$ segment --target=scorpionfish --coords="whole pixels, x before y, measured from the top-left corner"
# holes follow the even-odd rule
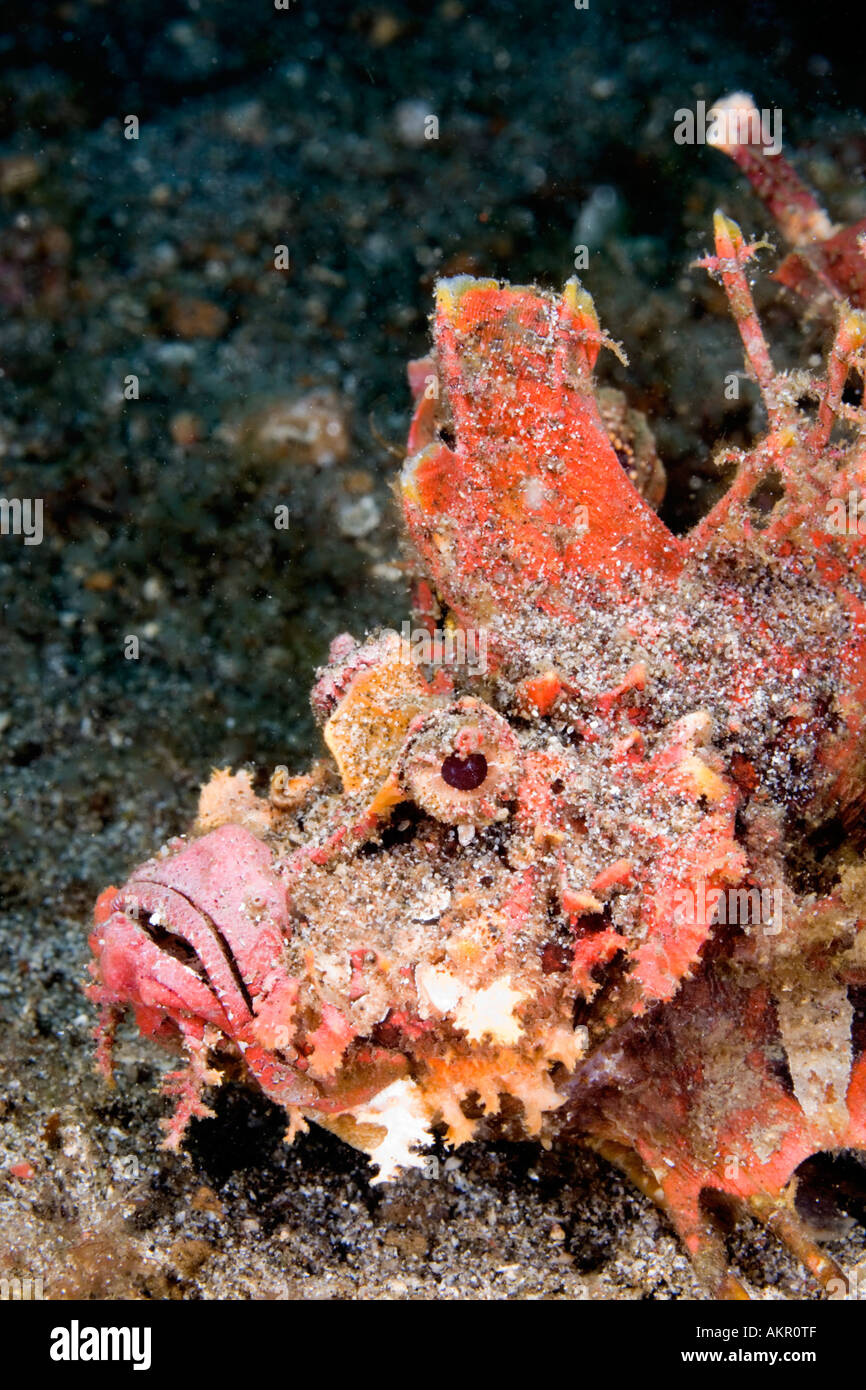
[[[863,366],[866,317],[839,293],[825,373],[777,372],[757,317],[747,277],[754,251],[731,220],[717,213],[715,253],[702,263],[723,284],[766,410],[767,432],[751,449],[725,455],[737,468],[729,489],[689,534],[675,535],[656,514],[660,469],[592,374],[605,338],[588,294],[572,279],[561,294],[460,276],[437,284],[432,355],[409,369],[417,401],[398,489],[416,584],[413,625],[335,640],[311,696],[328,752],[303,775],[276,770],[267,796],[256,794],[249,771],[218,770],[203,789],[197,823],[97,901],[89,995],[100,1007],[98,1059],[108,1072],[116,1022],[130,1008],[143,1035],[180,1043],[186,1063],[165,1082],[176,1101],[165,1143],[176,1148],[191,1117],[209,1115],[204,1090],[241,1073],[288,1112],[290,1138],[313,1120],[369,1153],[381,1182],[419,1164],[435,1133],[452,1146],[489,1133],[574,1137],[621,1167],[667,1214],[709,1289],[722,1297],[748,1296],[729,1268],[713,1212],[721,1201],[759,1218],[795,1250],[819,1281],[837,1273],[796,1212],[797,1168],[819,1151],[866,1148],[866,874],[856,846],[866,798],[866,577],[861,529],[832,522],[866,484],[864,413],[842,397],[850,368]]]

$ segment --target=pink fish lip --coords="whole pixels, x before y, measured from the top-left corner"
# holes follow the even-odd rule
[[[271,851],[246,830],[229,824],[191,843],[180,842],[172,854],[143,863],[111,900],[109,916],[95,929],[92,939],[101,983],[101,1002],[117,1004],[143,1002],[178,1018],[202,1018],[229,1036],[241,1036],[250,1027],[275,973],[273,966],[290,938],[287,889],[271,866]]]
[[[186,1046],[195,1049],[189,1077],[172,1080],[180,1096],[177,1124],[167,1125],[173,1145],[190,1117],[209,1113],[199,1100],[202,1085],[215,1078],[206,1061],[209,1050],[237,1052],[267,1095],[282,1105],[339,1109],[339,1102],[323,1100],[319,1085],[298,1070],[303,1061],[292,1044],[295,1033],[293,1011],[298,985],[286,966],[285,952],[291,937],[288,895],[269,848],[244,828],[229,823],[193,841],[172,841],[171,853],[140,864],[123,888],[113,893],[90,939],[94,957],[88,994],[103,1010],[101,1062],[108,1070],[112,1030],[121,1011],[131,1006],[143,1030],[160,1038],[179,1033]]]
[[[162,953],[166,971],[176,985],[188,984],[188,975],[193,974],[210,989],[217,1009],[224,1015],[226,1032],[248,1024],[252,1018],[252,1001],[224,938],[211,919],[185,895],[167,884],[154,882],[138,876],[138,870],[118,896],[117,910],[111,921],[120,916],[144,939]]]

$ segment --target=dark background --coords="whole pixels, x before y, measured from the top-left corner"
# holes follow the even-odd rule
[[[261,1],[4,4],[0,52],[0,495],[45,499],[43,545],[0,537],[0,822],[3,836],[0,1001],[3,1036],[0,1131],[9,1162],[33,1161],[30,1184],[0,1175],[1,1262],[12,1272],[38,1264],[54,1293],[267,1296],[272,1289],[319,1294],[487,1296],[505,1291],[577,1297],[666,1297],[695,1293],[688,1266],[662,1220],[589,1156],[474,1146],[449,1173],[371,1192],[360,1157],[320,1134],[284,1151],[278,1113],[245,1092],[226,1090],[217,1122],[196,1127],[189,1160],[158,1154],[157,1058],[130,1033],[113,1098],[90,1073],[90,1014],[79,992],[92,899],[193,817],[196,789],[213,765],[304,766],[318,743],[306,700],[314,668],[337,631],[400,623],[406,604],[390,490],[408,420],[405,362],[423,353],[434,276],[464,271],[559,286],[572,272],[573,246],[594,228],[587,283],[608,331],[629,350],[628,370],[607,355],[600,372],[649,415],[671,480],[664,516],[679,528],[696,518],[717,487],[713,448],[750,439],[761,424],[753,393],[727,403],[720,383],[742,363],[720,293],[688,263],[708,245],[713,208],[720,203],[753,233],[771,229],[734,167],[715,151],[673,143],[674,110],[742,88],[783,113],[785,144],[839,221],[865,215],[860,11],[768,4],[734,6],[532,3],[339,6],[305,0],[282,12]],[[301,447],[264,460],[243,443],[259,410],[325,388],[352,441],[334,465],[316,466]],[[780,363],[804,362],[824,335],[764,276],[755,289]],[[809,1290],[798,1271],[750,1235],[736,1246],[748,1276],[789,1291]],[[439,140],[416,138],[423,112],[439,116]],[[360,537],[346,519],[361,498],[371,525]],[[602,187],[613,207],[606,219],[586,221]],[[291,271],[272,270],[276,243],[290,246]],[[141,400],[122,401],[126,374],[140,376]],[[274,506],[291,507],[290,530],[274,531]],[[123,140],[122,119],[139,117],[140,140]],[[126,636],[139,637],[139,660],[123,659]]]

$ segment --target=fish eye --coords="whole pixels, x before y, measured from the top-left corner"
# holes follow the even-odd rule
[[[488,767],[487,759],[480,753],[471,753],[465,757],[453,752],[443,760],[441,767],[441,775],[444,782],[452,788],[463,791],[471,791],[481,786],[487,777]]]
[[[463,697],[449,706],[437,708],[415,727],[403,750],[399,771],[401,791],[422,811],[445,824],[484,826],[508,818],[507,803],[514,797],[521,772],[520,746],[507,721],[484,702],[473,697]]]

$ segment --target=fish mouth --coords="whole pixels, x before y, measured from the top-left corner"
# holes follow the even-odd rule
[[[165,950],[206,985],[220,1005],[233,1029],[249,1024],[253,1017],[253,1003],[225,935],[214,920],[179,889],[133,877],[122,894],[119,908],[159,951]]]

